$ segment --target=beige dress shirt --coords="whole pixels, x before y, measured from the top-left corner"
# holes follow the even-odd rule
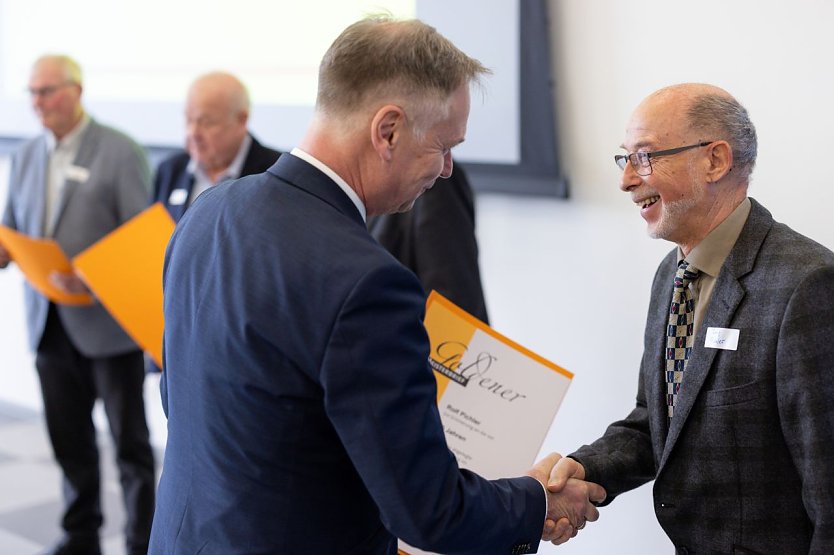
[[[723,264],[736,242],[749,215],[751,208],[751,201],[746,197],[727,218],[707,235],[689,254],[685,259],[700,271],[700,276],[689,285],[694,301],[694,323],[693,336],[696,336],[711,298],[716,279]],[[682,251],[678,247],[678,262],[684,259]]]

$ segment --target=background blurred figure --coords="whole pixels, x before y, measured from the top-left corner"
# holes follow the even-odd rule
[[[178,221],[191,203],[204,191],[222,181],[265,171],[278,159],[281,153],[261,145],[249,132],[247,126],[250,110],[250,100],[246,88],[235,76],[220,72],[212,72],[199,77],[193,82],[188,92],[185,111],[186,121],[186,150],[174,154],[159,165],[156,173],[152,202],[160,201],[165,205],[174,220]]]
[[[218,185],[201,196],[180,221],[168,247],[165,266],[165,371],[161,377],[162,403],[168,419],[168,439],[152,534],[151,553],[236,553],[397,554],[397,536],[416,546],[443,553],[535,553],[541,538],[563,542],[598,513],[589,501],[605,498],[600,486],[574,480],[562,494],[550,495],[543,487],[558,456],[550,455],[522,477],[490,481],[459,467],[447,445],[437,405],[437,382],[428,364],[429,342],[422,320],[426,298],[417,278],[370,237],[364,216],[410,209],[417,197],[452,170],[451,149],[465,139],[472,83],[488,70],[422,22],[373,18],[351,25],[331,44],[320,65],[316,112],[299,147],[282,156],[267,172]]]
[[[186,150],[175,153],[159,164],[154,180],[154,187],[151,203],[159,201],[164,205],[175,222],[179,221],[189,206],[201,193],[220,182],[265,171],[277,160],[281,153],[262,145],[247,129],[250,107],[250,97],[243,83],[233,75],[222,72],[211,72],[197,78],[191,85],[187,94],[185,110],[186,126]],[[159,372],[160,368],[147,356],[146,367],[148,372]]]
[[[387,214],[369,218],[368,226],[373,236],[403,264],[413,271],[420,280],[427,295],[434,289],[468,312],[484,322],[489,323],[478,261],[478,248],[475,230],[475,209],[473,192],[462,167],[459,163],[454,163],[450,177],[439,180],[416,200],[412,209],[406,212]]]
[[[127,513],[126,533],[127,551],[131,554],[146,553],[154,502],[154,466],[143,402],[143,354],[99,303],[82,307],[56,305],[25,284],[25,301],[29,336],[42,391],[47,428],[56,460],[63,471],[65,508],[61,523],[66,533],[52,552],[58,554],[99,554],[98,532],[103,522],[100,497],[99,458],[92,412],[97,397],[102,398],[114,444]],[[33,237],[52,237],[71,258],[147,207],[150,173],[143,150],[128,137],[91,119],[81,105],[82,83],[80,66],[69,57],[52,55],[40,58],[33,66],[29,83],[32,105],[46,132],[23,145],[12,159],[8,201],[2,223]],[[53,274],[54,285],[74,294],[88,290],[75,274]],[[7,266],[8,253],[0,247],[0,265]]]

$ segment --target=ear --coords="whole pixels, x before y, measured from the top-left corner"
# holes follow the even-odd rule
[[[708,164],[706,177],[708,182],[714,183],[719,181],[731,171],[733,164],[733,155],[731,146],[725,141],[716,141],[707,147]]]
[[[248,121],[249,115],[248,111],[244,110],[241,110],[236,116],[237,121],[242,125],[245,127]]]
[[[394,105],[385,105],[378,110],[372,119],[371,124],[371,136],[372,144],[374,149],[381,159],[387,162],[391,160],[393,154],[393,150],[397,145],[402,135],[406,121],[406,116],[404,111],[401,107]]]

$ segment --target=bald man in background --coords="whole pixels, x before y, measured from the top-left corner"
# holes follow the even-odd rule
[[[233,75],[221,72],[213,72],[198,77],[189,88],[186,103],[186,149],[172,155],[159,165],[155,178],[152,202],[162,202],[174,220],[179,221],[185,211],[201,193],[220,182],[266,171],[280,156],[281,152],[262,146],[247,129],[251,100],[243,83]]]

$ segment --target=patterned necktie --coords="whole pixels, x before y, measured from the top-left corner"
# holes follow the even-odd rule
[[[674,279],[674,286],[668,321],[666,349],[666,373],[668,416],[672,419],[674,412],[674,408],[681,385],[684,371],[692,348],[694,320],[694,301],[688,287],[691,282],[698,277],[699,271],[684,259],[678,266],[678,270]]]

